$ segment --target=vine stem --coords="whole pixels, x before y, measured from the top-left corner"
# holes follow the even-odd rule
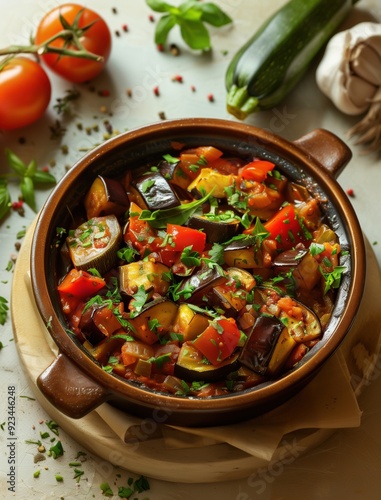
[[[0,49],[0,56],[8,55],[8,56],[20,54],[35,54],[39,56],[49,53],[54,53],[66,56],[90,59],[99,62],[103,62],[103,57],[86,50],[79,42],[78,37],[74,35],[72,30],[64,29],[41,44],[21,45],[12,45],[2,49]],[[69,41],[74,39],[75,45],[79,48],[73,49],[56,47],[49,45],[54,41],[60,38]]]

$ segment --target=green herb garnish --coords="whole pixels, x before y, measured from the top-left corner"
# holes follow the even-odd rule
[[[213,190],[202,198],[189,203],[184,203],[176,207],[158,210],[152,212],[148,210],[143,210],[139,216],[139,219],[146,221],[153,227],[157,229],[165,229],[168,223],[184,225],[192,214],[212,195]]]
[[[159,20],[156,26],[155,35],[155,43],[161,45],[165,45],[169,32],[177,25],[179,25],[182,38],[189,47],[195,50],[210,50],[211,44],[209,33],[205,25],[207,23],[215,27],[220,27],[231,23],[232,19],[215,4],[208,2],[203,3],[196,0],[188,0],[184,2],[177,7],[161,0],[146,0],[146,2],[151,9],[157,12],[165,14]]]

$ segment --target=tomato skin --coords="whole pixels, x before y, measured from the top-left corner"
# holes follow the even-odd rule
[[[0,71],[0,129],[5,130],[14,130],[31,124],[38,120],[44,113],[49,104],[51,96],[51,85],[49,79],[44,70],[38,63],[31,59],[24,57],[14,57],[4,64]]]
[[[69,24],[72,24],[79,12],[83,10],[79,20],[78,27],[82,28],[94,23],[79,39],[85,49],[93,53],[103,57],[103,61],[97,61],[84,58],[80,58],[67,56],[60,56],[59,54],[49,53],[43,55],[42,59],[47,66],[62,77],[74,83],[82,83],[90,80],[97,76],[103,69],[110,55],[112,42],[110,31],[105,21],[95,12],[78,4],[68,3],[59,6],[51,10],[43,17],[38,26],[35,38],[35,43],[39,45],[64,29],[59,18],[60,14],[64,17]],[[50,46],[63,48],[65,42],[62,38],[58,38],[49,44]]]

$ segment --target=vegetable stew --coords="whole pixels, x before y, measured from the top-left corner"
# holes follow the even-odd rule
[[[60,301],[69,332],[104,370],[135,384],[165,393],[202,398],[239,392],[279,377],[297,365],[322,337],[334,307],[336,292],[346,268],[340,264],[341,249],[338,237],[326,222],[319,200],[302,185],[288,178],[276,164],[264,159],[234,157],[212,146],[178,147],[148,166],[142,166],[118,179],[97,176],[83,200],[82,213],[73,218],[73,227],[56,229],[63,241],[60,252],[63,269],[58,287]]]

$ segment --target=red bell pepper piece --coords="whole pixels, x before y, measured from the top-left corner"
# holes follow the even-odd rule
[[[296,215],[294,205],[290,204],[283,207],[269,220],[264,225],[265,229],[270,233],[268,238],[277,241],[278,249],[285,250],[293,248],[297,243],[306,242],[306,239],[302,228]]]
[[[240,332],[233,318],[221,318],[212,323],[194,340],[193,345],[207,358],[209,362],[215,366],[225,359],[229,357],[237,346],[240,339]]]
[[[264,160],[255,160],[245,165],[239,169],[239,177],[242,179],[252,181],[263,182],[266,178],[269,172],[275,167],[274,163]]]
[[[65,294],[82,300],[96,295],[99,290],[103,288],[106,284],[105,280],[82,270],[78,270],[74,268],[69,272],[58,286],[57,288],[60,294]]]
[[[201,254],[204,250],[206,242],[206,234],[203,232],[196,229],[189,228],[187,227],[169,223],[167,226],[167,233],[170,238],[170,242],[167,249],[174,251],[181,252],[187,247],[192,246],[192,250]]]

